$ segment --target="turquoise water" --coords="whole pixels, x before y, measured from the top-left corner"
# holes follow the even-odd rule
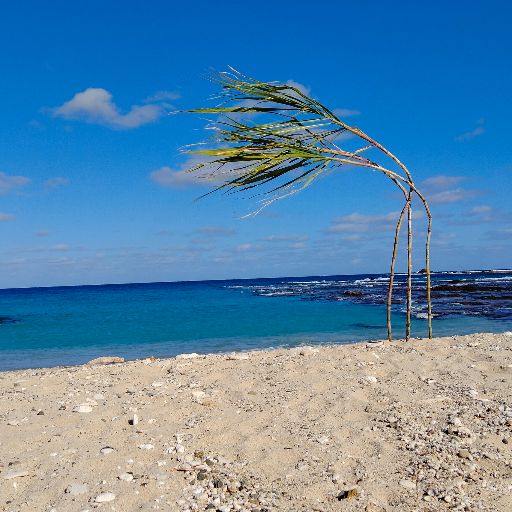
[[[203,353],[319,343],[344,343],[385,337],[386,311],[379,294],[386,281],[383,276],[334,276],[318,278],[292,278],[272,279],[63,287],[0,290],[0,369],[79,364],[99,355],[115,355],[133,359],[150,356],[170,356],[187,352]],[[446,311],[434,322],[435,334],[440,335],[488,331],[503,331],[512,329],[512,318],[457,314]],[[426,324],[419,304],[413,322],[413,335],[420,336],[426,335]],[[403,305],[399,303],[393,307],[396,337],[402,335],[404,322]],[[358,297],[348,295],[346,290],[363,290]]]

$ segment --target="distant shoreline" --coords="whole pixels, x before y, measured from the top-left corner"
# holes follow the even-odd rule
[[[240,281],[271,280],[310,279],[315,279],[343,277],[349,277],[354,278],[360,276],[389,276],[388,272],[384,273],[337,274],[304,275],[300,276],[246,277],[241,278],[209,279],[205,279],[165,281],[151,281],[145,282],[139,281],[135,282],[101,283],[62,285],[29,286],[25,287],[0,287],[0,292],[5,291],[58,288],[72,288],[130,286],[144,285],[202,283],[235,282]],[[468,270],[456,270],[430,271],[434,275],[451,274],[494,273],[511,273],[512,269],[472,269]],[[403,272],[396,272],[395,276],[404,276],[408,274]],[[422,274],[421,269],[414,272],[414,274]]]

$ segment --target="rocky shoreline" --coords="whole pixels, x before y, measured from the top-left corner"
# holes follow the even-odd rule
[[[313,347],[206,356],[186,356],[110,364],[108,359],[83,366],[6,372],[0,374],[0,509],[7,512],[116,511],[289,511],[507,511],[512,510],[512,333],[475,335],[403,342]]]

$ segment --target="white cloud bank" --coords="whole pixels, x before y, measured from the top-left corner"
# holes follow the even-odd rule
[[[113,102],[111,93],[105,89],[101,88],[88,88],[83,91],[76,93],[71,100],[56,108],[52,109],[53,116],[71,120],[81,120],[89,123],[101,125],[116,129],[132,129],[153,122],[161,116],[163,112],[163,105],[157,104],[133,105],[128,112],[122,113],[118,106]]]

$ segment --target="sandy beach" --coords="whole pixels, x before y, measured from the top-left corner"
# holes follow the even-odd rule
[[[415,341],[285,349],[244,353],[145,360],[115,364],[3,372],[0,376],[0,509],[11,512],[64,512],[93,510],[120,511],[319,511],[416,511],[463,510],[512,511],[512,334],[486,334]]]

